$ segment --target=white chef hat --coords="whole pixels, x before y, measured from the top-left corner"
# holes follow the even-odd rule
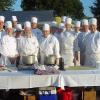
[[[89,24],[87,19],[83,19],[82,21],[82,25],[88,25]]]
[[[65,24],[72,24],[72,19],[68,17],[69,18],[66,18]]]
[[[32,23],[37,23],[38,22],[38,18],[36,17],[32,17],[31,20]]]
[[[59,29],[64,29],[65,25],[62,23],[61,22],[58,26]]]
[[[16,16],[12,16],[12,21],[17,21],[17,17]]]
[[[12,22],[10,21],[6,21],[5,26],[7,28],[12,28]]]
[[[50,30],[50,25],[46,23],[43,25],[43,30]]]
[[[62,22],[65,22],[67,17],[66,16],[62,16],[61,18]]]
[[[96,25],[97,25],[97,19],[96,18],[92,18],[89,20],[89,24]]]
[[[76,21],[75,23],[75,27],[80,27],[81,22],[80,21]]]
[[[50,24],[51,27],[57,27],[57,22],[56,21],[52,21]]]
[[[16,26],[16,30],[19,31],[23,30],[22,29],[22,25],[21,24],[17,24]]]
[[[4,22],[5,18],[4,16],[0,16],[0,21]]]
[[[31,23],[28,21],[27,20],[24,24],[24,28],[27,27],[27,28],[31,28]]]

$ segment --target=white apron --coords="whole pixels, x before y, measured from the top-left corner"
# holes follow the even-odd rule
[[[61,55],[64,60],[64,66],[66,67],[70,66],[74,66],[73,60],[74,58],[73,48],[74,46],[74,37],[71,33],[67,32],[63,33],[62,32],[61,41]]]
[[[100,62],[100,54],[96,54],[95,53],[93,54],[88,55],[87,53],[85,61],[85,66],[97,67],[96,66],[97,62]]]
[[[97,67],[96,66],[96,64],[99,60],[100,62],[100,33],[96,31],[95,33],[91,33],[87,35],[85,42],[86,49],[85,54],[85,60],[86,58],[85,62],[85,66]]]

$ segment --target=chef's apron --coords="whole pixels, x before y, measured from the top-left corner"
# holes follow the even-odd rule
[[[97,62],[99,61],[100,63],[100,53],[94,53],[92,54],[86,54],[85,66],[97,67],[96,66]]]

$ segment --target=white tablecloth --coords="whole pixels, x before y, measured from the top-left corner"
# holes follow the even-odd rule
[[[38,87],[53,86],[61,87],[66,86],[74,87],[87,86],[100,86],[100,71],[98,70],[78,70],[80,71],[74,70],[70,70],[68,71],[63,71],[58,75],[59,74],[55,75],[36,75],[32,74],[35,72],[31,71],[26,71],[10,72],[0,72],[0,89],[13,89],[30,88]]]

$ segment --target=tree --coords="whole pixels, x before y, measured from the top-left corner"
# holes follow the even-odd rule
[[[45,0],[22,0],[22,2],[21,6],[23,10],[55,10],[56,14],[60,16],[64,15],[73,17],[74,18],[78,18],[79,19],[83,17],[84,16],[82,3],[81,2],[80,0],[47,0],[49,1]]]
[[[15,0],[0,0],[0,11],[12,10],[11,6],[14,4]]]
[[[94,18],[95,16],[98,20],[98,27],[100,31],[100,0],[96,0],[94,3],[94,4],[95,5],[90,7],[92,12],[94,14]]]

